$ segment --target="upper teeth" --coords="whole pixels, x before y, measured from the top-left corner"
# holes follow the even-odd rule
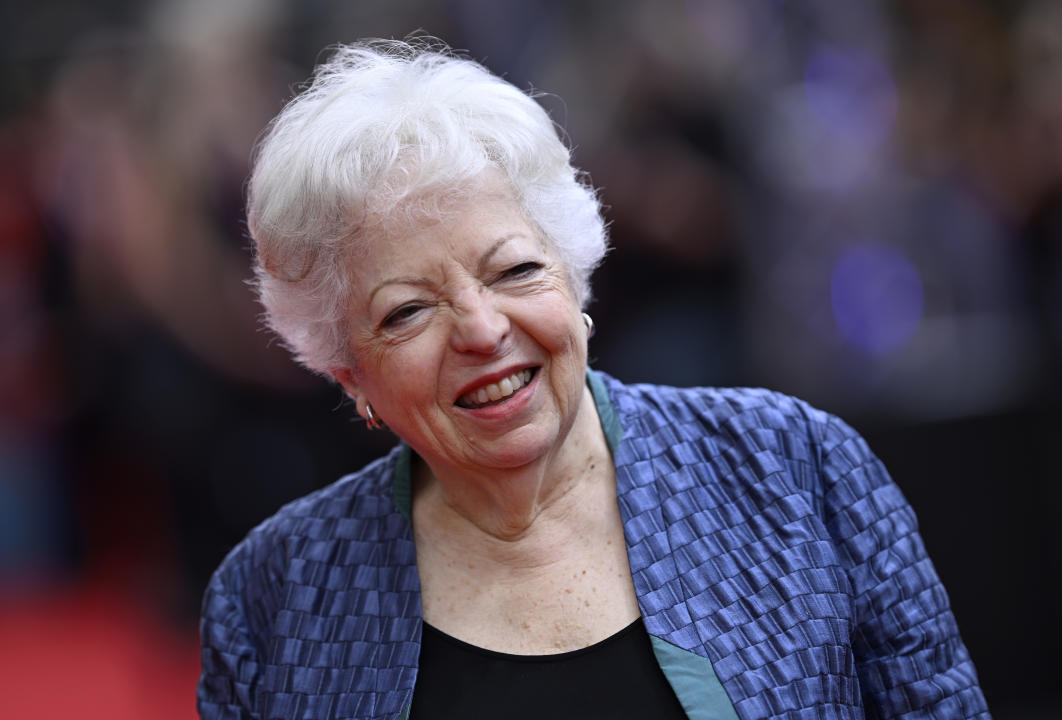
[[[495,402],[511,395],[526,385],[532,377],[532,369],[526,369],[517,372],[495,383],[490,384],[468,393],[459,399],[462,404],[472,404],[481,405],[490,402]]]

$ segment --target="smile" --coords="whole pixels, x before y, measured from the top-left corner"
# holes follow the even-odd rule
[[[458,398],[456,403],[460,408],[473,409],[487,406],[503,402],[529,383],[538,368],[527,368],[518,371],[507,377],[467,393]]]

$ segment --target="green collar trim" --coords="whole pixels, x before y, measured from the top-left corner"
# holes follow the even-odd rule
[[[598,373],[587,367],[586,376],[588,385],[594,400],[599,419],[612,455],[614,456],[623,437],[624,432],[604,382]],[[394,463],[393,496],[395,507],[411,522],[412,494],[411,477],[412,449],[403,441],[398,447]]]
[[[604,382],[599,373],[587,367],[586,375],[589,387],[593,396],[601,425],[611,452],[614,458],[625,433],[624,432],[617,413],[614,407]]]
[[[678,647],[656,636],[650,635],[652,648],[659,664],[690,720],[739,720],[734,706],[718,678],[709,659]]]
[[[396,508],[411,522],[412,493],[411,478],[412,449],[403,441],[399,446],[394,466],[393,496]]]

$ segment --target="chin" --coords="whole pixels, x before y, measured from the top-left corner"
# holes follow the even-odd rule
[[[547,433],[538,428],[536,432],[527,432],[527,427],[503,437],[477,446],[477,453],[483,460],[484,466],[509,469],[515,469],[526,466],[551,455],[560,442],[556,433]]]

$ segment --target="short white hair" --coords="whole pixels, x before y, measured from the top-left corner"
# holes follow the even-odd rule
[[[396,218],[427,195],[467,185],[488,167],[502,171],[527,215],[554,248],[565,267],[577,301],[584,309],[590,298],[589,276],[607,251],[608,239],[596,193],[572,165],[570,151],[544,109],[532,98],[472,60],[456,56],[443,42],[426,37],[405,41],[369,40],[339,47],[327,62],[317,67],[309,87],[291,101],[273,121],[259,144],[249,185],[248,224],[256,246],[256,284],[267,322],[303,365],[326,376],[331,368],[352,366],[347,318],[351,289],[349,267],[369,230],[368,217]],[[439,213],[439,206],[424,205],[418,212]]]

